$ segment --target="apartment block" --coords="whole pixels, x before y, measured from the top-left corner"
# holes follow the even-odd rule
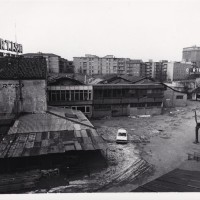
[[[141,64],[140,72],[140,76],[145,77],[153,77],[153,68],[154,70],[153,65],[153,61],[147,61],[149,62],[145,62]]]
[[[189,73],[193,67],[192,63],[175,62],[168,62],[167,65],[167,80],[174,81],[183,80],[188,78],[190,74]]]
[[[143,60],[137,60],[127,59],[126,62],[126,74],[136,76],[138,77],[141,76],[141,69],[144,64],[142,61]]]
[[[152,76],[156,81],[160,81],[162,82],[167,80],[167,65],[168,61],[162,60],[164,61],[154,62],[153,61],[152,70]]]
[[[73,61],[75,69],[75,73],[88,74],[88,75],[99,74],[116,74],[123,75],[128,74],[136,76],[140,76],[140,69],[142,64],[143,64],[142,60],[135,60],[128,58],[116,58],[112,55],[108,55],[104,57],[99,57],[95,55],[86,54],[85,57],[74,57]]]

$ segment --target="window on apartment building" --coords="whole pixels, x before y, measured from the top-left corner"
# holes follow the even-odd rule
[[[177,94],[176,99],[183,99],[183,95],[178,95]]]

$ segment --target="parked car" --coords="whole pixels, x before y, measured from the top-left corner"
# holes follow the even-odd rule
[[[119,129],[118,129],[116,137],[116,142],[119,143],[128,143],[128,135],[126,130],[122,128],[121,128]]]

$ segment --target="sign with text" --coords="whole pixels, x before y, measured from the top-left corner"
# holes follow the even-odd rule
[[[186,73],[191,74],[189,75],[194,74],[200,74],[200,68],[192,67],[194,68],[188,68],[186,69]]]
[[[23,48],[21,44],[15,43],[11,41],[7,40],[4,40],[0,38],[0,50],[2,50],[18,53],[23,53]]]

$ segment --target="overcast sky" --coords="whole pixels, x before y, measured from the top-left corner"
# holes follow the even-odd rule
[[[129,57],[133,59],[141,59],[145,60],[152,59],[156,61],[164,59],[176,61],[180,61],[182,57],[182,48],[187,46],[200,45],[200,1],[186,0],[177,1],[169,0],[165,1],[141,0],[120,1],[110,0],[75,1],[59,0],[5,0],[1,0],[0,5],[1,9],[0,14],[0,38],[15,41],[15,31],[17,34],[17,42],[23,44],[24,53],[35,52],[55,53],[67,59],[71,60],[75,56],[83,56],[86,54],[94,54],[99,56],[112,55],[116,57]]]

